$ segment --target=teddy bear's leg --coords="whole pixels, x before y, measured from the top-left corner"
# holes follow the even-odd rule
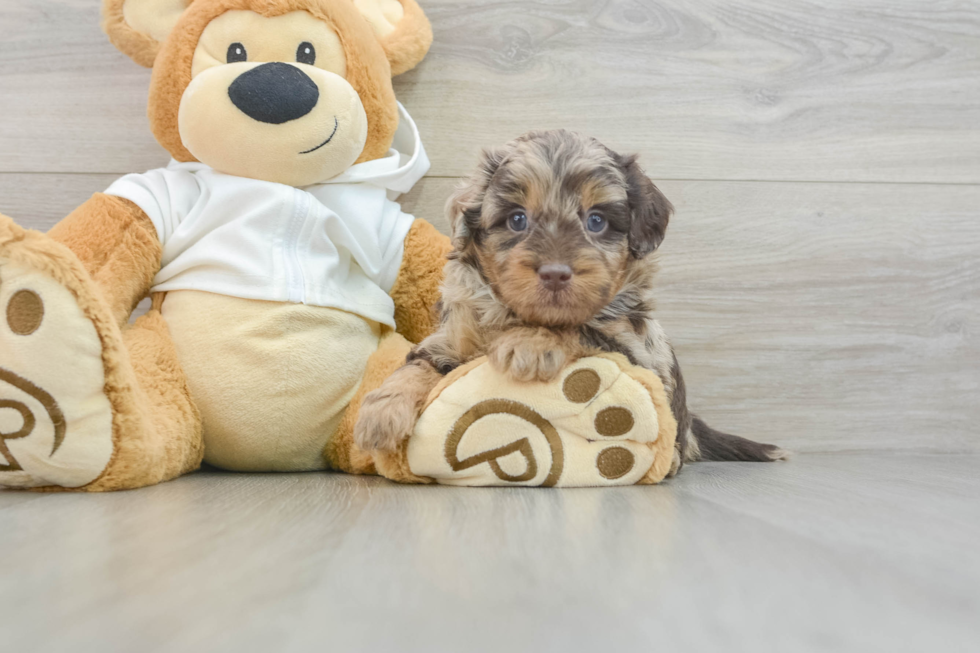
[[[516,383],[495,369],[482,357],[449,373],[430,393],[413,435],[394,451],[362,452],[353,441],[353,428],[363,397],[403,364],[411,345],[396,334],[386,338],[370,361],[364,383],[349,408],[339,432],[326,453],[336,468],[350,473],[379,474],[401,483],[432,483],[464,485],[596,486],[658,483],[668,476],[677,429],[662,383],[653,372],[632,366],[621,354],[603,354],[580,359],[563,370],[559,378],[551,382]]]
[[[481,357],[451,372],[430,393],[414,431],[401,450],[400,466],[408,473],[402,478],[391,474],[379,464],[379,471],[393,479],[415,481],[419,476],[450,485],[600,486],[658,483],[665,478],[671,463],[677,427],[662,382],[653,372],[630,365],[626,358],[617,354],[598,354],[580,359],[564,368],[557,379],[547,382],[516,382]]]
[[[382,336],[378,348],[369,359],[360,387],[348,407],[336,433],[326,448],[325,455],[332,468],[352,474],[380,474],[400,482],[431,482],[410,472],[406,463],[403,451],[388,453],[363,451],[355,444],[353,434],[361,403],[367,394],[381,386],[385,379],[404,364],[407,356],[413,345],[400,334],[389,331]]]
[[[122,331],[123,347],[129,358],[130,369],[124,370],[126,377],[132,372],[125,392],[116,393],[115,398],[121,409],[117,413],[115,422],[114,455],[104,473],[84,489],[94,491],[129,489],[166,481],[199,468],[204,452],[201,417],[191,397],[187,382],[166,324],[159,309],[155,308]]]
[[[23,230],[6,217],[0,217],[0,486],[107,490],[139,487],[171,478],[197,466],[201,457],[200,423],[160,312],[154,310],[131,326],[124,324],[132,307],[145,292],[159,262],[159,244],[136,208],[98,195],[48,235]]]

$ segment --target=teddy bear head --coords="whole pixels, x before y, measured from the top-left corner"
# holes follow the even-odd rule
[[[153,68],[147,112],[155,138],[178,162],[199,161],[223,173],[299,186],[329,179],[354,164],[386,155],[399,122],[391,78],[415,66],[425,56],[432,39],[431,27],[415,0],[103,0],[103,28],[115,46],[139,64]]]

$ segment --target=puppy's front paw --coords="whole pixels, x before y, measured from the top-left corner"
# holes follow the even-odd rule
[[[553,380],[564,367],[568,358],[565,351],[555,343],[539,338],[531,338],[516,336],[508,336],[496,341],[489,354],[489,359],[494,368],[516,380],[524,382],[537,381],[547,382]]]
[[[401,442],[411,435],[418,417],[415,402],[409,397],[380,388],[366,395],[360,408],[359,417],[354,430],[354,440],[356,445],[364,450],[395,450]]]

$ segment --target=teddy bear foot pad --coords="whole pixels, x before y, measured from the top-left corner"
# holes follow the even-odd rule
[[[569,366],[551,383],[521,383],[509,380],[482,358],[453,373],[432,394],[407,448],[407,461],[412,473],[447,485],[502,486],[604,486],[659,482],[666,474],[671,460],[676,429],[658,378],[630,366],[619,356],[588,357]]]
[[[0,238],[0,487],[31,487],[46,486],[79,487],[91,482],[104,471],[112,455],[112,410],[104,389],[105,381],[101,341],[93,322],[87,318],[69,289],[50,275],[30,266],[32,260],[69,278],[73,276],[70,270],[57,270],[58,262],[32,249],[32,242],[45,238],[38,234],[34,239]]]

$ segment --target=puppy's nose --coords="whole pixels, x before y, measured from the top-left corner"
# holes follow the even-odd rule
[[[280,124],[303,117],[312,111],[318,102],[319,90],[315,82],[296,66],[280,62],[270,62],[258,66],[242,74],[229,86],[228,93],[231,100],[243,113],[260,122],[275,124]]]
[[[547,264],[540,267],[538,271],[538,275],[545,287],[552,291],[557,291],[567,287],[572,277],[572,270],[568,265],[560,264]]]

